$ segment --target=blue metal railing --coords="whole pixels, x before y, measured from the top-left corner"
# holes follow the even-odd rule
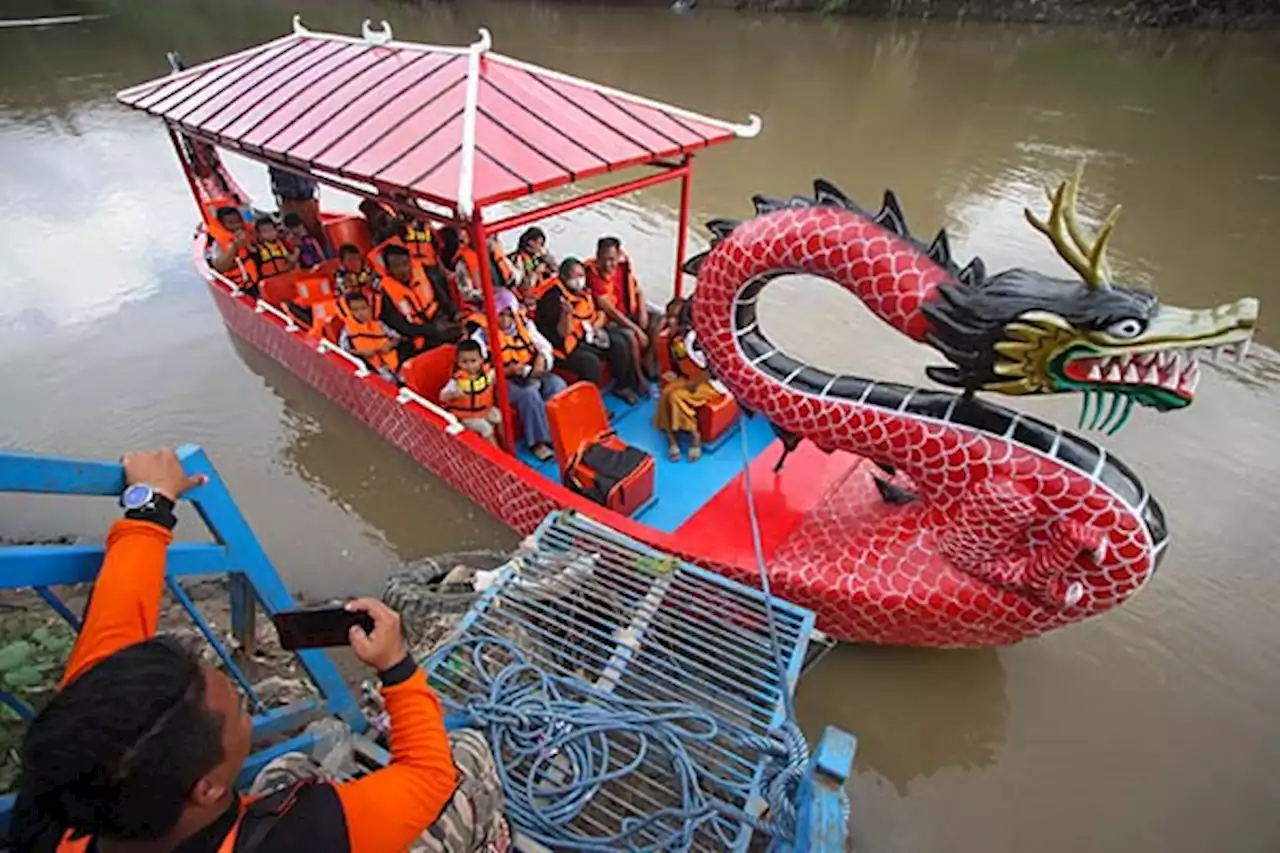
[[[814,614],[790,604],[773,603],[787,674],[781,683],[769,660],[764,595],[645,547],[579,515],[556,513],[539,527],[537,552],[513,561],[457,628],[460,635],[511,636],[547,670],[586,679],[595,689],[624,698],[692,702],[737,731],[772,737],[785,722],[782,696],[795,690]],[[314,715],[339,715],[357,733],[368,727],[354,696],[324,653],[306,650],[298,655],[322,698],[267,709],[226,645],[199,612],[181,582],[193,576],[227,575],[234,633],[245,647],[252,641],[255,605],[274,613],[295,603],[205,453],[186,445],[177,452],[188,474],[208,474],[209,482],[185,496],[211,532],[212,543],[174,543],[168,550],[166,583],[170,593],[248,696],[254,713],[254,742],[293,734],[252,752],[239,780],[246,785],[269,760],[285,752],[310,749],[314,737],[296,731]],[[857,745],[851,734],[829,727],[810,757],[797,790],[794,840],[771,843],[773,853],[836,853],[845,849],[849,823],[845,786]],[[0,547],[0,589],[31,589],[75,631],[81,620],[52,588],[95,581],[105,553],[102,546],[30,545]],[[124,485],[121,465],[0,452],[0,492],[118,496]],[[691,747],[703,764],[716,769],[721,797],[752,813],[764,804],[760,761],[740,751],[737,739],[716,739]],[[622,779],[622,789],[598,792],[594,821],[603,815],[639,817],[637,803],[656,807],[673,782],[640,766],[643,791]],[[464,673],[441,665],[432,670],[432,681],[455,712],[470,692]],[[0,690],[0,703],[25,717],[33,711],[19,696]],[[7,828],[13,797],[0,796],[0,832]],[[744,824],[732,848],[744,849],[750,832]],[[575,594],[544,594],[566,584]],[[447,725],[464,725],[464,715],[454,714]]]
[[[174,543],[167,552],[167,588],[217,655],[231,677],[244,689],[254,713],[254,742],[287,734],[321,712],[340,716],[356,733],[368,726],[353,693],[347,687],[334,665],[321,651],[304,651],[297,655],[321,696],[320,700],[306,700],[268,709],[229,649],[197,609],[180,580],[196,576],[227,575],[234,634],[247,649],[253,643],[255,606],[260,603],[268,613],[293,608],[295,603],[209,459],[200,448],[188,444],[177,451],[188,474],[207,474],[209,482],[184,496],[208,527],[214,541],[206,543]],[[56,586],[90,583],[96,578],[104,555],[103,546],[63,545],[0,546],[0,589],[32,589],[77,632],[81,621],[51,588]],[[0,492],[118,497],[125,485],[122,465],[3,451],[0,455]],[[254,751],[246,762],[240,781],[246,784],[270,759],[289,751],[309,749],[312,735],[296,734]],[[27,718],[33,710],[18,695],[0,690],[0,703]],[[12,809],[12,796],[0,796],[0,831],[7,826]]]

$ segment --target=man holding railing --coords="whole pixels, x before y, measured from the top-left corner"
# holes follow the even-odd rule
[[[371,616],[373,631],[352,628],[350,639],[355,656],[378,671],[393,732],[390,765],[350,783],[330,783],[298,754],[280,757],[265,767],[254,790],[284,778],[284,787],[255,798],[239,796],[234,784],[250,751],[253,721],[231,679],[170,638],[155,636],[164,586],[166,548],[172,539],[174,501],[203,480],[186,475],[172,450],[126,455],[126,518],[113,526],[91,602],[59,691],[32,723],[21,749],[22,769],[10,838],[15,850],[66,853],[261,853],[281,851],[360,853],[414,849],[470,851],[507,849],[506,827],[501,815],[501,791],[484,741],[476,733],[446,736],[440,705],[404,644],[398,615],[377,599],[356,599],[347,606]]]

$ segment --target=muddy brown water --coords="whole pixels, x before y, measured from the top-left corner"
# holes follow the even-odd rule
[[[442,550],[510,545],[515,537],[272,362],[232,341],[187,260],[193,209],[161,128],[113,104],[115,89],[164,72],[164,50],[177,49],[193,62],[280,34],[295,10],[313,27],[354,31],[363,17],[392,19],[398,36],[451,43],[470,41],[479,23],[492,27],[497,50],[732,119],[759,112],[766,128],[759,138],[700,155],[694,188],[695,217],[745,214],[751,193],[802,193],[817,174],[872,204],[887,184],[900,192],[909,221],[923,233],[947,224],[959,257],[981,252],[990,269],[1017,264],[1060,270],[1050,248],[1020,219],[1023,204],[1042,202],[1039,184],[1088,156],[1084,209],[1125,203],[1112,257],[1117,274],[1191,307],[1254,294],[1263,299],[1262,344],[1280,344],[1275,256],[1280,214],[1280,42],[1276,37],[885,23],[534,5],[192,2],[60,5],[111,15],[85,25],[0,33],[0,445],[99,457],[159,442],[199,442],[211,452],[291,586],[315,596],[374,591],[399,561]],[[1274,522],[1280,503],[1280,360],[1265,346],[1242,369],[1209,369],[1192,409],[1160,417],[1143,410],[1109,445],[1145,477],[1169,513],[1175,541],[1157,579],[1125,609],[1011,649],[964,652],[839,648],[801,685],[798,707],[808,731],[841,724],[862,739],[851,795],[859,850],[1063,853],[1280,850],[1280,538]],[[868,375],[919,382],[932,353],[893,334],[835,289],[799,279],[769,292],[769,330],[811,361]],[[602,230],[621,234],[654,292],[671,286],[675,193],[664,187],[549,223],[557,252],[584,252]],[[113,511],[96,503],[0,500],[0,536],[100,532]],[[1062,399],[1019,404],[1072,425],[1078,401]],[[262,174],[239,170],[250,189],[266,193]],[[4,17],[32,14],[22,3],[3,2]]]

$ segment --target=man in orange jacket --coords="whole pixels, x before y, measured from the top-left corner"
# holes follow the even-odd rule
[[[280,853],[383,853],[434,843],[438,825],[454,836],[462,822],[451,815],[456,791],[468,782],[455,766],[438,701],[404,644],[398,615],[376,599],[356,599],[347,607],[370,615],[374,630],[352,629],[350,639],[355,656],[378,671],[393,732],[389,765],[356,781],[340,784],[316,780],[249,802],[237,793],[234,783],[250,750],[252,720],[231,680],[172,639],[155,636],[164,586],[165,554],[172,537],[174,501],[202,481],[186,475],[172,449],[125,456],[124,467],[131,494],[146,493],[110,531],[106,555],[83,626],[58,693],[33,721],[21,749],[22,769],[10,838],[16,850],[67,853]],[[454,850],[503,849],[471,834]]]

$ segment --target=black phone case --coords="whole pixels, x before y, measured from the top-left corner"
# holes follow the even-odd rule
[[[282,648],[289,651],[311,648],[335,647],[349,645],[349,629],[358,625],[368,632],[373,631],[373,620],[366,612],[350,612],[338,607],[283,611],[272,615],[272,620],[277,630]]]

